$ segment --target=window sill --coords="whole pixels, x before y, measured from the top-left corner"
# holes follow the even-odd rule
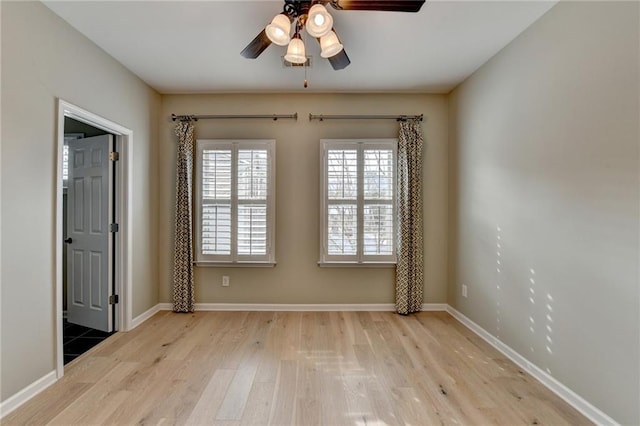
[[[327,262],[319,261],[318,264],[319,267],[327,267],[331,268],[335,267],[352,268],[396,268],[396,262],[341,262],[331,261]]]
[[[202,261],[198,261],[193,264],[198,267],[213,267],[236,268],[271,268],[276,266],[276,262],[218,262]]]

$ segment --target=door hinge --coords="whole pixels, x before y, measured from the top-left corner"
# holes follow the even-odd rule
[[[114,233],[119,231],[119,224],[117,223],[113,223],[111,224],[110,225],[110,232]]]
[[[119,153],[117,152],[110,152],[109,155],[109,160],[112,161],[118,161],[119,159]]]
[[[109,304],[111,305],[119,303],[119,296],[117,295],[112,295],[110,296],[109,297]]]

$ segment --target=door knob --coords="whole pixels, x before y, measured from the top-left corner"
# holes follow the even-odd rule
[[[67,238],[63,241],[66,243],[71,244],[73,240],[72,239],[71,237]]]

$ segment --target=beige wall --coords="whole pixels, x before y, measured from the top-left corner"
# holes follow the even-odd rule
[[[638,2],[561,2],[453,92],[450,99],[450,249],[449,303],[621,424],[639,424],[640,378],[639,261],[639,45]],[[468,284],[468,298],[461,298],[460,285]]]
[[[38,2],[1,2],[2,77],[1,84],[2,117],[1,122],[2,241],[1,278],[2,290],[1,313],[1,397],[2,401],[55,369],[55,205],[57,97],[63,99],[133,130],[133,315],[138,315],[158,303],[157,284],[156,218],[157,128],[160,96],[114,60]]]
[[[196,138],[261,138],[276,139],[276,268],[196,268],[196,303],[394,303],[394,269],[321,268],[317,266],[319,243],[319,139],[324,138],[397,137],[398,125],[395,121],[343,121],[309,122],[308,113],[341,114],[425,114],[424,128],[426,143],[424,178],[425,214],[425,303],[446,302],[447,162],[447,99],[441,95],[389,95],[307,94],[239,95],[204,95],[164,96],[160,139],[159,214],[160,301],[171,302],[173,230],[175,186],[175,139],[170,114],[286,114],[297,112],[300,119],[275,121],[203,120],[196,123]],[[230,276],[230,288],[221,287],[222,274]]]

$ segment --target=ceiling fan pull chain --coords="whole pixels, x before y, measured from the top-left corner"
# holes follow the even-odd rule
[[[307,65],[309,62],[309,58],[307,57],[305,57],[305,62],[303,63],[304,73],[304,80],[303,87],[306,89],[308,87],[307,76]],[[307,37],[306,34],[304,37],[305,41],[304,39],[305,43],[307,41]],[[306,56],[306,51],[305,54]]]

